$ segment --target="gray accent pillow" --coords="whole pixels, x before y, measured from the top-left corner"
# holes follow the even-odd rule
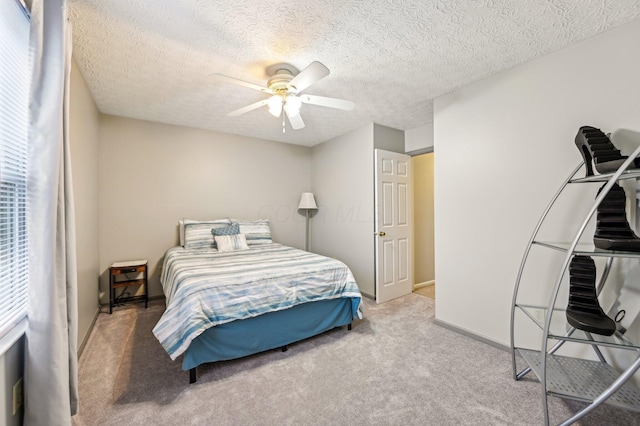
[[[223,227],[212,228],[211,233],[214,238],[213,248],[217,248],[217,245],[215,241],[215,236],[224,236],[235,235],[240,234],[239,223],[232,223],[231,225]]]

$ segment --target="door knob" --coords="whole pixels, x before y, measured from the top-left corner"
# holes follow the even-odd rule
[[[380,231],[379,234],[379,236],[384,236],[387,234],[383,231]]]

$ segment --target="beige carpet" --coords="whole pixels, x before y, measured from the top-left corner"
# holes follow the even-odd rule
[[[379,306],[367,299],[365,306],[365,319],[354,323],[353,330],[337,329],[292,345],[287,352],[274,350],[237,360],[202,366],[197,384],[188,385],[188,372],[181,371],[180,360],[173,363],[150,332],[164,309],[157,301],[146,310],[141,305],[119,308],[113,315],[100,314],[79,363],[80,413],[73,418],[76,425],[431,425],[539,425],[543,423],[539,384],[535,380],[514,381],[511,376],[510,354],[433,324],[433,299],[411,294]],[[581,424],[588,425],[623,425],[640,424],[640,415],[612,407],[600,407]],[[581,404],[550,398],[553,424],[569,416]]]
[[[435,283],[434,285],[430,285],[422,287],[416,288],[418,289],[413,290],[414,293],[431,298],[431,299],[435,299]]]

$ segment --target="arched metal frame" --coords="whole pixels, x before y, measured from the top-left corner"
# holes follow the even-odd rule
[[[540,378],[542,395],[542,402],[545,424],[549,424],[547,381],[547,355],[555,353],[567,340],[560,340],[552,348],[548,348],[550,326],[554,308],[561,284],[569,264],[576,251],[577,246],[585,230],[597,209],[612,187],[621,177],[640,153],[640,145],[616,171],[609,177],[586,216],[574,239],[566,251],[566,255],[549,299],[544,325],[540,355]],[[525,251],[517,276],[512,301],[511,313],[510,336],[514,380],[518,380],[531,371],[531,366],[518,373],[516,364],[515,329],[515,310],[517,306],[517,297],[524,270],[531,248],[535,243],[537,235],[551,209],[568,184],[574,182],[603,182],[602,177],[595,176],[574,180],[575,175],[582,167],[582,162],[564,182],[556,193],[543,213],[533,232]],[[587,406],[560,424],[569,425],[582,418],[605,401],[627,382],[640,367],[640,356],[634,361],[615,381]],[[604,285],[611,268],[614,256],[609,256],[597,289],[598,295]],[[592,346],[601,362],[606,362],[595,341]],[[567,332],[566,337],[571,336],[576,329],[572,326]]]

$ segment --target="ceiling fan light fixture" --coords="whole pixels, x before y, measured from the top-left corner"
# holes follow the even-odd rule
[[[273,116],[278,117],[279,117],[282,111],[284,99],[279,95],[273,95],[273,96],[269,98],[268,103],[269,111]]]
[[[320,62],[315,61],[301,71],[289,64],[275,64],[267,68],[267,75],[270,77],[265,87],[219,74],[214,74],[220,79],[256,90],[271,96],[231,112],[226,116],[235,117],[267,105],[270,114],[277,118],[281,117],[283,132],[285,132],[286,121],[285,114],[294,131],[304,128],[305,124],[300,112],[302,104],[308,104],[348,111],[352,110],[355,106],[354,102],[345,100],[305,94],[300,94],[309,87],[330,74],[329,69]]]
[[[300,98],[296,96],[288,96],[285,101],[284,107],[285,111],[289,117],[293,117],[299,114],[302,103]]]

